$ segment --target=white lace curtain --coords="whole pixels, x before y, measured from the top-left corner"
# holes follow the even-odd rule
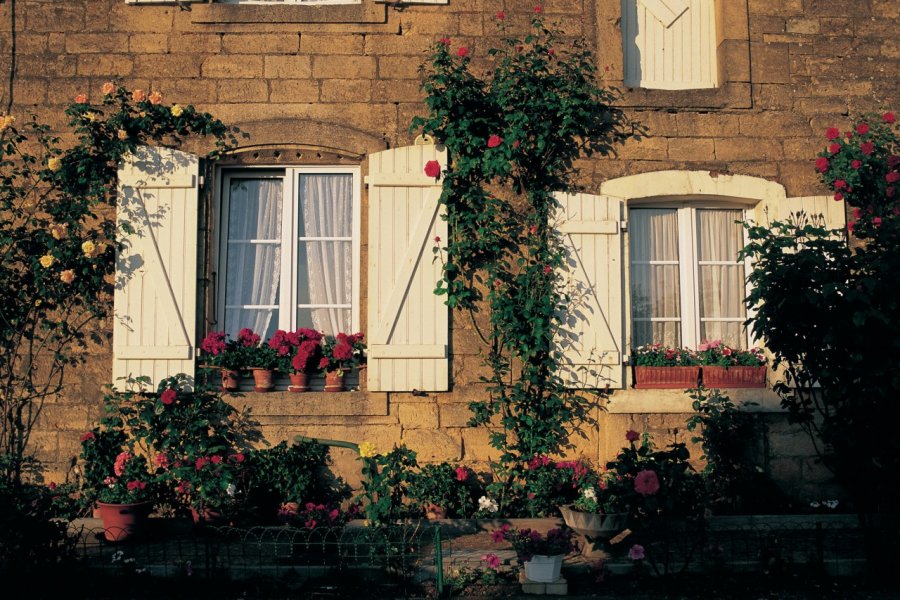
[[[352,326],[351,318],[352,278],[352,218],[353,178],[348,174],[302,174],[299,179],[300,219],[299,227],[300,247],[300,260],[298,282],[298,323],[333,335],[339,332],[349,333]]]
[[[233,178],[229,190],[228,239],[227,246],[225,331],[235,337],[241,328],[248,327],[265,338],[273,334],[278,326],[278,308],[281,260],[281,243],[283,183],[280,179],[241,179]]]
[[[676,209],[634,209],[630,211],[629,226],[631,265],[631,298],[633,322],[632,343],[636,346],[652,343],[660,343],[673,347],[681,346],[681,320],[678,233],[678,217]]]
[[[738,253],[743,245],[743,230],[740,224],[741,210],[697,210],[698,242],[698,265],[700,306],[700,340],[722,339],[729,346],[742,348],[746,346],[746,337],[743,333],[744,307],[744,269],[742,264],[737,262]]]

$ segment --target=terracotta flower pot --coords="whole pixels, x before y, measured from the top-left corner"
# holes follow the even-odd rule
[[[152,501],[122,504],[97,502],[97,508],[103,523],[105,539],[111,542],[121,542],[138,535],[142,532],[152,508]]]
[[[684,389],[697,387],[698,383],[700,368],[696,366],[634,366],[635,383],[634,387],[638,389]]]
[[[346,373],[342,369],[337,371],[326,371],[325,376],[325,386],[324,391],[329,392],[341,392],[345,390],[345,379]]]
[[[268,392],[272,390],[274,386],[274,371],[271,369],[254,368],[252,371],[254,379],[254,392]]]
[[[299,372],[289,374],[290,382],[289,391],[297,393],[305,392],[309,390],[308,383],[309,377],[307,373]]]
[[[230,369],[223,369],[221,371],[221,389],[225,392],[233,392],[239,390],[239,371]]]
[[[223,520],[222,512],[209,508],[198,509],[194,507],[191,507],[191,514],[194,524],[200,524],[215,525],[221,523]]]
[[[710,388],[762,388],[766,386],[766,378],[767,368],[764,364],[760,366],[732,366],[728,367],[716,366],[702,366],[702,375],[703,387]]]

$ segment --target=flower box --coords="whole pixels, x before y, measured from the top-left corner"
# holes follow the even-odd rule
[[[634,366],[634,387],[638,389],[684,389],[697,387],[700,371],[699,366]]]
[[[767,368],[764,364],[760,366],[732,366],[728,367],[716,366],[703,366],[701,375],[704,388],[766,388],[766,378]]]

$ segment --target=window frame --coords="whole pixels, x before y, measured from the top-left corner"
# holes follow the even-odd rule
[[[626,222],[630,222],[632,209],[675,209],[678,226],[678,238],[679,266],[681,341],[680,347],[696,349],[702,340],[700,336],[701,327],[699,281],[699,259],[697,239],[697,210],[707,209],[722,210],[741,210],[741,220],[749,219],[752,208],[743,203],[732,201],[719,201],[700,198],[677,201],[650,198],[626,203]],[[632,290],[631,228],[625,230],[623,249],[627,257],[623,261],[626,266],[623,287],[626,294],[626,348],[631,349],[635,348]],[[746,276],[751,266],[748,258],[743,261],[744,273],[743,291],[745,296],[751,291]],[[753,347],[756,341],[751,332],[745,329],[742,338],[747,348]],[[746,230],[742,230],[741,245],[745,246],[749,241]],[[745,316],[739,321],[744,322],[750,315],[745,306]],[[683,235],[687,229],[691,235]]]
[[[351,331],[359,331],[361,320],[361,237],[362,187],[361,166],[355,165],[230,165],[217,168],[213,222],[215,224],[213,246],[216,250],[213,262],[213,272],[216,280],[214,304],[215,308],[214,321],[224,327],[226,306],[225,301],[225,292],[227,284],[227,261],[229,198],[230,180],[238,175],[244,176],[281,178],[283,182],[282,191],[281,271],[280,275],[277,329],[292,331],[297,329],[298,294],[297,287],[299,233],[298,228],[297,196],[299,177],[304,174],[348,174],[352,176],[352,207],[351,242],[352,264],[351,297]]]

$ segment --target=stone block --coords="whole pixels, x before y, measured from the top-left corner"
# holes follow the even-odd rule
[[[751,17],[755,15],[800,15],[804,14],[803,0],[781,0],[773,2],[772,0],[749,0],[748,6]],[[816,14],[811,12],[808,14]]]
[[[78,57],[78,64],[77,71],[79,76],[90,76],[121,77],[131,75],[133,71],[133,61],[130,55],[126,54],[85,54]]]
[[[170,52],[177,54],[187,53],[192,54],[216,54],[222,51],[222,35],[218,34],[203,34],[185,33],[177,35],[169,35]]]
[[[22,104],[39,105],[47,101],[48,81],[43,79],[24,79],[18,78],[15,83],[15,95],[16,103],[20,105]]]
[[[398,79],[415,79],[418,83],[419,73],[419,62],[405,57],[389,56],[378,56],[377,61],[379,78],[385,80],[394,81]]]
[[[815,156],[821,150],[823,145],[821,139],[810,137],[804,138],[793,138],[785,139],[783,143],[784,153],[786,159],[804,160]]]
[[[680,112],[675,115],[679,137],[719,137],[734,136],[739,133],[739,119],[738,115],[704,112]]]
[[[110,4],[106,4],[108,15],[109,30],[131,33],[138,32],[168,32],[173,29],[174,17],[175,12],[182,12],[178,7],[168,6],[140,5],[142,6],[127,5],[123,2],[112,2],[109,10]],[[103,6],[104,3],[87,3]]]
[[[489,437],[490,433],[487,429],[481,427],[477,428],[467,428],[460,430],[462,446],[462,457],[466,462],[477,461],[482,461],[489,462],[495,460],[499,457],[499,451],[491,446]]]
[[[216,81],[196,78],[188,79],[178,79],[167,79],[155,80],[156,88],[163,93],[166,103],[195,104],[214,103],[218,95]]]
[[[326,79],[321,82],[320,102],[364,102],[370,100],[372,95],[372,81],[365,79]]]
[[[82,33],[71,33],[66,36],[65,43],[66,52],[71,54],[90,53],[123,53],[128,51],[129,41],[128,35],[123,33],[114,34]]]
[[[635,160],[646,159],[665,159],[667,155],[667,139],[662,137],[645,137],[641,139],[631,138],[620,147],[619,158],[625,160],[631,159]]]
[[[85,16],[83,6],[70,3],[48,2],[46,3],[30,3],[27,9],[22,11],[24,18],[21,24],[23,30],[31,33],[40,32],[56,32],[77,31],[84,28]]]
[[[711,160],[715,158],[713,138],[668,138],[668,157],[675,160]]]
[[[306,79],[310,77],[311,73],[311,59],[306,56],[292,56],[269,56],[265,57],[264,76],[269,79]]]
[[[227,53],[244,54],[284,54],[295,53],[300,50],[300,38],[299,34],[291,32],[283,33],[227,33],[222,36],[222,50]]]
[[[415,56],[420,62],[428,48],[436,41],[436,37],[443,36],[425,35],[372,34],[365,37],[365,55],[372,57],[377,56],[400,55]]]
[[[201,65],[204,60],[203,55],[185,54],[166,54],[162,55],[139,55],[135,57],[135,72],[151,75],[155,78],[184,78],[199,77],[201,73]]]
[[[789,59],[789,44],[781,43],[762,44],[754,43],[751,50],[752,61],[751,66],[751,75],[753,83],[790,83],[791,77]]]
[[[396,405],[400,423],[404,431],[404,435],[407,435],[406,430],[421,429],[433,430],[438,429],[438,405],[417,403],[418,404],[400,404]]]
[[[137,34],[129,36],[129,52],[136,54],[155,54],[167,52],[169,47],[169,36],[158,33],[146,33],[142,34]]]
[[[448,404],[439,404],[439,423],[441,428],[448,428],[467,427],[468,421],[472,417],[472,413],[467,404],[455,403]]]
[[[742,138],[738,139],[715,139],[715,159],[726,161],[767,160],[775,160],[783,158],[783,151],[779,141],[768,138]]]
[[[313,57],[312,73],[314,78],[319,79],[374,79],[376,72],[376,62],[374,57],[368,56],[338,56],[318,55]]]
[[[303,54],[351,55],[362,55],[364,51],[364,36],[359,34],[348,34],[344,35],[328,34],[305,33],[300,36],[299,45],[299,51]]]
[[[520,581],[523,593],[531,595],[568,595],[568,586],[567,581],[563,576],[551,583],[536,582],[526,579],[523,570],[520,574]]]
[[[264,72],[263,56],[243,54],[209,56],[203,61],[201,71],[204,77],[215,78],[249,78],[262,77]]]
[[[484,35],[485,25],[484,25],[486,17],[481,14],[474,14],[460,17],[458,27],[458,31],[460,35],[467,36],[480,37]],[[490,22],[488,27],[494,27]]]
[[[403,430],[402,443],[417,453],[418,460],[425,462],[454,461],[460,460],[462,454],[459,434],[453,431],[414,429],[416,430]]]
[[[389,81],[382,80],[373,82],[372,91],[373,100],[381,102],[405,102],[418,101],[424,99],[424,92],[419,91],[419,82],[414,80],[394,81]]]
[[[234,80],[219,81],[217,94],[219,102],[259,102],[266,101],[269,95],[268,82],[263,79],[238,79]]]
[[[793,107],[799,91],[796,86],[777,84],[761,84],[753,86],[753,101],[755,106],[762,110],[774,110],[789,109]]]
[[[740,127],[740,133],[744,136],[756,136],[769,135],[773,137],[793,137],[812,133],[807,116],[798,114],[792,111],[762,111],[751,114],[741,115],[739,119]]]
[[[298,79],[294,80],[290,79],[275,79],[271,81],[270,100],[277,103],[304,102],[317,102],[319,95],[319,82],[308,79]]]

